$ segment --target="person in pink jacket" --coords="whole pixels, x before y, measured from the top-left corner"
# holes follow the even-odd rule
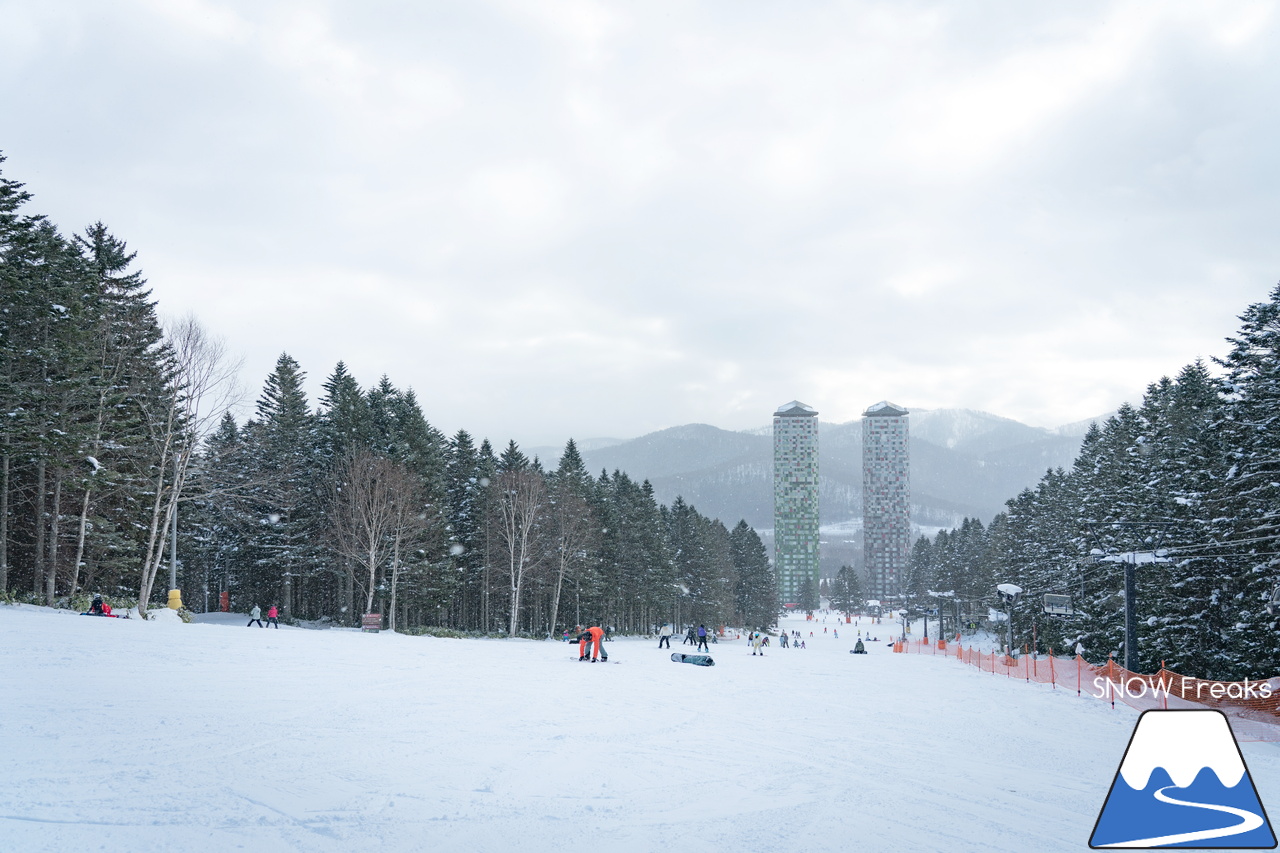
[[[278,610],[276,605],[272,604],[269,608],[267,614],[267,619],[268,625],[274,625],[277,630],[278,628]]]

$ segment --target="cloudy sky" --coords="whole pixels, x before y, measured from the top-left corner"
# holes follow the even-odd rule
[[[308,370],[313,394],[340,358],[366,386],[383,374],[417,392],[429,419],[442,428],[533,444],[602,436],[626,437],[693,421],[734,429],[764,425],[777,405],[798,397],[837,423],[886,398],[911,406],[976,408],[1046,427],[1104,413],[1190,361],[1222,353],[1240,312],[1280,281],[1280,8],[1274,3],[777,2],[598,2],[563,0],[433,2],[217,0],[0,0],[0,143],[6,177],[26,182],[33,204],[68,233],[100,219],[135,250],[165,314],[192,313],[242,357],[250,401],[282,351]]]

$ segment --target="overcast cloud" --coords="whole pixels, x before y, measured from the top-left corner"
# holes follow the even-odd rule
[[[1029,3],[495,2],[0,1],[0,143],[6,176],[26,182],[34,208],[71,233],[100,218],[135,250],[164,313],[194,313],[244,359],[251,398],[283,350],[309,371],[313,394],[340,358],[366,387],[383,374],[417,392],[429,419],[442,428],[535,444],[598,436],[628,437],[690,421],[736,429],[764,425],[777,405],[798,397],[833,422],[852,419],[881,398],[919,407],[972,407],[1048,427],[1103,413],[1194,359],[1223,353],[1239,313],[1279,280],[1280,11],[1274,3]]]

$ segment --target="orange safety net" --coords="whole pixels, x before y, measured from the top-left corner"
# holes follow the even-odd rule
[[[1236,682],[1221,682],[1183,676],[1166,668],[1153,675],[1129,672],[1110,658],[1103,666],[1092,665],[1079,656],[1063,657],[1024,654],[1016,658],[997,652],[981,652],[944,641],[921,641],[899,641],[893,645],[893,652],[949,656],[985,672],[1075,690],[1077,694],[1101,699],[1114,705],[1117,700],[1139,710],[1158,709],[1216,709],[1226,714],[1238,740],[1280,742],[1280,679]]]

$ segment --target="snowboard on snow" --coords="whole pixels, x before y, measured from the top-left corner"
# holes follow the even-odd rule
[[[687,663],[702,666],[714,666],[714,660],[708,655],[695,654],[673,653],[670,658],[674,662]]]

